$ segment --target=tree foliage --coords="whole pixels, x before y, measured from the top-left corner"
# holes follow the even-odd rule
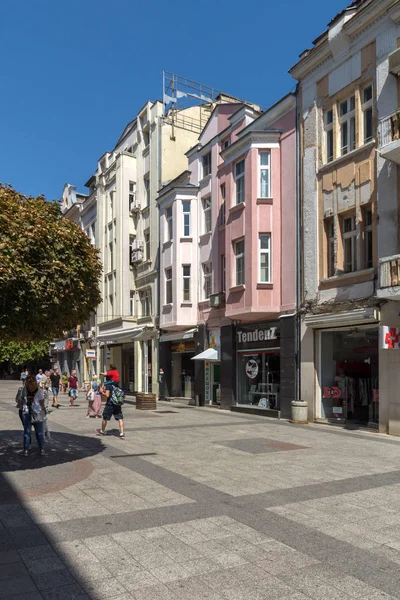
[[[14,365],[23,366],[28,363],[37,361],[46,357],[48,358],[50,342],[47,341],[31,342],[24,343],[24,342],[13,341],[8,343],[0,342],[0,363],[6,361],[11,361]]]
[[[15,191],[10,185],[0,185],[0,339],[5,342],[14,340],[33,341],[53,338],[87,320],[101,300],[99,282],[102,268],[98,253],[80,227],[63,216],[58,203],[46,201],[44,197],[27,197]]]

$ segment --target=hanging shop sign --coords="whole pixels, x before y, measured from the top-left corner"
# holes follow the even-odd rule
[[[67,339],[65,342],[65,350],[67,351],[71,351],[76,350],[79,348],[78,344],[78,340],[71,339]]]
[[[398,328],[386,326],[380,326],[380,348],[382,349],[395,350],[399,349],[400,345],[400,329]]]
[[[211,364],[208,360],[205,363],[205,402],[206,404],[210,404],[212,403],[212,399],[211,394],[212,393],[211,386]]]
[[[107,350],[106,353],[106,359],[111,359],[111,350]]]
[[[86,350],[86,354],[85,355],[87,359],[96,359],[96,351],[94,350]]]

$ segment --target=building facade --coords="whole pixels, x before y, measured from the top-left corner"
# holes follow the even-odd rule
[[[267,411],[288,416],[295,391],[296,229],[296,99],[290,94],[264,113],[254,106],[238,102],[222,103],[216,106],[196,145],[188,153],[188,170],[159,194],[161,246],[160,281],[161,305],[160,324],[167,395],[197,396],[200,404],[218,403],[224,408]]]
[[[325,31],[314,41],[313,48],[304,52],[291,72],[299,84],[300,152],[303,256],[302,265],[302,399],[308,401],[309,419],[338,422],[353,421],[394,433],[398,428],[399,407],[394,389],[398,375],[398,354],[389,355],[381,341],[382,326],[399,327],[399,307],[390,295],[390,278],[378,277],[380,263],[382,274],[387,272],[391,257],[399,252],[397,167],[392,155],[385,153],[385,144],[390,146],[391,140],[382,136],[398,106],[397,75],[389,70],[390,56],[396,49],[400,35],[398,3],[391,0],[359,0],[336,16]]]

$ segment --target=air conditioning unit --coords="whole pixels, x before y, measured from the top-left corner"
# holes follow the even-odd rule
[[[326,209],[324,213],[324,217],[327,218],[331,217],[333,214],[333,212],[331,208],[327,208],[329,209]]]
[[[130,259],[130,263],[131,265],[135,265],[143,261],[143,251],[138,249],[132,249]]]
[[[135,239],[132,243],[132,247],[131,245],[132,251],[143,250],[144,246],[144,245],[143,241],[139,241]]]
[[[225,293],[223,292],[218,292],[220,293],[210,295],[209,301],[210,303],[210,307],[213,308],[221,308],[225,307]]]
[[[135,213],[139,211],[140,209],[140,201],[136,195],[135,195],[133,200],[134,201],[130,202],[130,206],[129,208],[131,213]]]

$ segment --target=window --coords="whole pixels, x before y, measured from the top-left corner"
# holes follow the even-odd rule
[[[373,99],[373,95],[372,84],[362,90],[362,101],[363,123],[363,137],[364,143],[367,143],[373,139],[373,105],[372,107]]]
[[[109,298],[109,308],[110,308],[108,317],[114,318],[114,308],[113,299],[113,295],[110,295]]]
[[[225,255],[221,255],[221,291],[224,292],[226,291],[226,257]]]
[[[372,214],[372,210],[369,208],[364,210],[364,226],[365,240],[364,238],[365,244],[365,268],[373,268],[373,247]]]
[[[147,176],[145,177],[144,178],[145,196],[145,207],[150,205],[150,180],[148,176]]]
[[[225,183],[220,186],[221,205],[220,212],[220,225],[224,225],[226,221],[226,202],[225,204],[226,198],[226,187]]]
[[[191,206],[190,201],[183,201],[182,203],[183,215],[183,236],[188,238],[191,234]]]
[[[230,146],[230,138],[226,138],[228,139],[223,140],[222,145],[222,149],[225,149]]]
[[[240,285],[244,285],[245,280],[244,263],[245,258],[244,253],[244,240],[240,240],[234,244],[235,264],[235,284],[236,286]]]
[[[183,288],[183,302],[190,302],[191,300],[190,290],[191,286],[191,266],[189,265],[184,265],[182,266]]]
[[[245,192],[245,182],[244,163],[244,159],[235,164],[235,173],[236,195],[236,205],[243,203],[245,198],[244,194]]]
[[[203,276],[203,291],[204,299],[208,299],[210,296],[212,292],[212,267],[211,263],[204,263],[202,264]]]
[[[343,228],[342,232],[343,240],[344,262],[344,273],[352,272],[357,270],[356,241],[357,232],[356,231],[356,216],[351,216],[343,219]]]
[[[149,261],[151,259],[150,250],[151,252],[150,245],[150,234],[149,232],[145,232],[144,235],[144,245],[145,255],[144,257],[146,261]]]
[[[166,284],[165,293],[165,303],[168,304],[172,304],[172,268],[168,268],[166,269],[165,270],[165,280]]]
[[[150,141],[150,136],[149,131],[150,130],[146,129],[142,131],[143,135],[143,139],[144,145],[146,147],[149,145]]]
[[[211,174],[211,151],[202,158],[203,172],[203,177],[205,177]]]
[[[350,98],[339,103],[339,113],[340,135],[340,152],[342,156],[355,149],[356,148],[356,132],[355,109],[355,97],[353,94]]]
[[[333,218],[325,219],[325,228],[327,243],[327,276],[332,278],[335,274],[335,254],[334,231],[334,222]]]
[[[204,233],[210,233],[211,231],[211,197],[210,197],[203,199],[202,204],[203,202],[204,222]]]
[[[143,316],[151,316],[151,290],[152,289],[148,288],[145,290],[140,292],[141,314]]]
[[[136,292],[132,291],[130,293],[130,316],[134,316],[135,312],[135,293]]]
[[[271,263],[270,240],[270,234],[263,234],[259,236],[259,283],[270,283],[271,279]]]
[[[114,267],[113,254],[113,244],[111,241],[109,244],[109,271],[113,271]]]
[[[173,231],[172,210],[172,206],[171,206],[166,209],[166,241],[172,241],[173,237]]]
[[[94,222],[91,226],[91,240],[93,244],[95,244],[96,238],[96,226]]]
[[[334,158],[334,143],[333,120],[333,109],[331,108],[324,112],[324,118],[325,140],[325,144],[326,162],[331,162]]]
[[[130,211],[135,204],[136,188],[136,184],[133,182],[129,182],[129,209]]]
[[[259,173],[260,198],[271,198],[270,168],[270,152],[261,152],[259,155],[259,163],[260,175]]]

